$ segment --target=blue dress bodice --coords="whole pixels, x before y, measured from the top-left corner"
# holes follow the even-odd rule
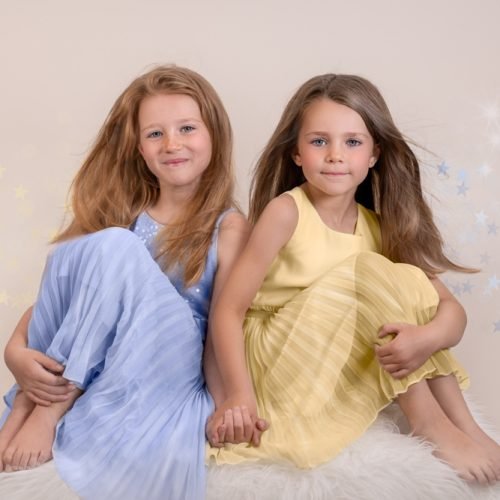
[[[178,292],[188,304],[192,310],[194,318],[204,339],[206,335],[209,311],[215,273],[217,268],[217,238],[218,228],[223,215],[218,220],[216,226],[208,252],[204,271],[199,281],[195,284],[187,288],[184,287],[182,268],[176,267],[165,273]],[[157,253],[155,243],[157,233],[164,227],[157,222],[146,212],[142,212],[130,228],[144,243],[154,260]]]

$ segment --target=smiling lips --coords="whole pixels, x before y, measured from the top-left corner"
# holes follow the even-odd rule
[[[163,164],[170,166],[176,166],[184,163],[187,162],[187,158],[173,158],[175,159],[170,159],[163,162]]]

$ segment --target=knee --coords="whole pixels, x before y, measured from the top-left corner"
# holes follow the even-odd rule
[[[76,238],[62,243],[56,246],[51,253],[50,260],[59,260],[62,258],[74,257],[83,262],[87,258],[99,258],[102,262],[110,259],[114,262],[122,260],[123,257],[138,256],[149,256],[149,253],[142,241],[131,231],[127,228],[115,227],[110,227],[99,231],[85,235]]]

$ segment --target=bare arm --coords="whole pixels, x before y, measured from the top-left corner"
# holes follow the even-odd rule
[[[226,400],[214,416],[213,425],[216,429],[223,420],[223,414],[225,410],[235,407],[247,409],[253,422],[257,420],[257,408],[251,380],[247,369],[242,325],[244,320],[245,314],[262,283],[273,260],[283,246],[288,242],[297,224],[298,214],[295,203],[291,197],[285,195],[275,199],[267,206],[256,225],[245,248],[236,262],[220,294],[214,302],[214,309],[211,318],[211,331],[214,350],[223,385]]]
[[[22,316],[17,325],[11,337],[6,346],[4,356],[5,360],[8,366],[8,354],[9,348],[22,347],[26,348],[28,341],[28,326],[32,316],[33,306],[30,306],[25,312]]]
[[[435,278],[431,280],[438,293],[440,301],[435,316],[426,326],[429,335],[433,340],[431,344],[434,352],[445,348],[449,348],[458,344],[462,338],[466,328],[467,320],[466,312],[463,307],[453,295],[439,279]]]
[[[222,222],[219,230],[218,241],[218,264],[212,296],[211,306],[209,314],[209,318],[212,316],[215,302],[216,302],[231,270],[237,258],[241,253],[248,239],[250,232],[250,225],[242,214],[236,213],[227,214]],[[223,382],[216,362],[210,324],[209,325],[204,353],[204,372],[208,388],[214,400],[216,407],[219,407],[226,398]]]
[[[390,334],[394,334],[395,338],[383,346],[376,346],[375,350],[380,363],[384,369],[390,373],[394,378],[401,378],[418,369],[431,355],[440,350],[457,345],[463,336],[467,321],[465,311],[461,305],[438,278],[430,280],[438,293],[440,301],[434,318],[425,325],[412,325],[404,323],[392,323],[384,325],[379,332],[379,336],[383,337]]]

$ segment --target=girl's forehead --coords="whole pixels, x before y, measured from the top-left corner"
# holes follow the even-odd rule
[[[360,114],[352,108],[327,97],[321,97],[314,100],[306,107],[302,116],[302,127],[311,126],[315,124],[322,124],[326,126],[339,126],[354,127],[366,129],[366,125]]]

